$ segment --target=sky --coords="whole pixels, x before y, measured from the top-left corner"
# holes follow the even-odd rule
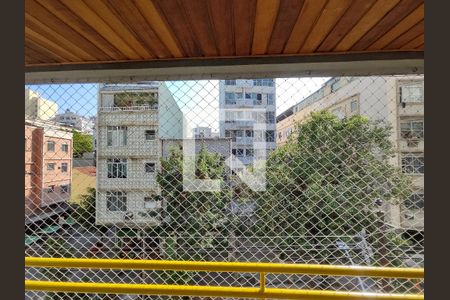
[[[218,131],[219,108],[219,80],[200,80],[198,81],[167,81],[165,82],[190,124],[191,127],[200,126],[204,126],[211,127],[214,131]],[[67,109],[78,114],[88,117],[96,115],[97,107],[97,100],[98,84],[51,84],[47,85],[28,85],[29,88],[39,93],[42,97],[56,102],[59,107],[59,113],[63,113]],[[329,78],[316,77],[312,78],[276,78],[276,96],[277,116],[293,105],[298,103],[321,87]]]

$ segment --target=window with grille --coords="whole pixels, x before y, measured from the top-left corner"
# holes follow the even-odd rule
[[[154,130],[146,130],[145,133],[145,139],[148,140],[155,140],[156,136],[156,131]]]
[[[110,192],[106,192],[106,199],[107,209],[110,211],[127,211],[127,196],[126,192],[118,191],[114,191]]]
[[[61,172],[68,172],[68,163],[61,163]]]
[[[405,200],[404,204],[406,208],[411,209],[423,209],[424,207],[424,194],[412,194],[410,197]]]
[[[402,169],[404,173],[423,174],[424,172],[424,158],[423,154],[404,154],[401,159],[402,167]]]
[[[127,178],[127,159],[118,159],[114,158],[112,159],[107,159],[107,166],[108,178]]]
[[[400,98],[401,102],[406,103],[419,103],[424,101],[423,87],[423,83],[411,83],[407,84],[405,83],[400,85]]]
[[[150,163],[145,163],[145,172],[148,173],[154,173],[156,169],[156,164],[153,162],[148,162]]]
[[[55,168],[56,164],[54,163],[48,163],[47,165],[47,169],[48,171],[52,171],[56,169]]]
[[[405,121],[401,121],[400,125],[401,129],[401,137],[405,139],[423,139],[424,135],[424,124],[423,120],[403,120]]]
[[[108,126],[107,129],[107,145],[110,146],[114,147],[125,146],[127,145],[127,127],[125,126]]]

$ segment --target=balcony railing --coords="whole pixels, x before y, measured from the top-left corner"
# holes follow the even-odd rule
[[[25,280],[25,291],[40,291],[117,294],[197,296],[210,297],[237,297],[241,298],[284,299],[372,299],[376,300],[387,299],[420,300],[424,299],[423,293],[413,294],[391,294],[367,292],[363,291],[359,292],[325,290],[313,290],[277,288],[266,287],[266,274],[301,274],[316,275],[394,278],[406,278],[418,280],[424,280],[424,268],[402,268],[323,265],[263,263],[221,262],[187,261],[140,260],[108,259],[86,259],[25,257],[25,267],[52,268],[75,268],[137,270],[154,270],[220,272],[259,273],[259,287],[194,286],[184,285],[149,284],[129,284],[86,282],[61,282]]]
[[[100,107],[99,110],[101,112],[107,112],[126,111],[133,111],[152,110],[156,110],[158,109],[158,105],[143,105],[141,106],[133,106],[113,107]]]

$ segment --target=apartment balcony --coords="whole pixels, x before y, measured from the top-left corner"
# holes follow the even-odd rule
[[[158,125],[158,110],[151,108],[148,106],[133,106],[131,107],[105,107],[99,108],[98,123],[98,127],[105,126],[130,126],[134,125],[138,126],[143,125]]]
[[[253,143],[254,138],[252,137],[236,137],[236,139],[235,144],[242,145],[248,145]]]
[[[119,112],[134,111],[153,110],[158,110],[158,105],[141,105],[139,106],[123,106],[105,107],[101,107],[99,108],[99,112]]]

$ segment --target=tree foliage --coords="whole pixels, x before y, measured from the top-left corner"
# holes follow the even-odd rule
[[[256,230],[263,235],[287,235],[332,236],[353,235],[363,230],[372,233],[376,231],[376,199],[391,203],[410,195],[410,178],[401,173],[400,169],[392,165],[389,161],[394,155],[394,147],[391,141],[391,128],[381,123],[372,122],[360,115],[341,120],[328,112],[313,113],[310,119],[297,126],[296,134],[285,144],[272,153],[267,162],[267,170],[268,190],[258,197],[259,206]]]
[[[92,135],[84,134],[80,133],[76,131],[73,131],[73,156],[77,158],[82,157],[83,153],[90,152],[94,151],[93,150],[93,140]]]
[[[167,208],[166,212],[169,219],[166,225],[168,231],[177,233],[179,242],[182,240],[189,245],[201,248],[210,247],[220,244],[223,240],[215,238],[219,235],[223,235],[226,230],[226,218],[225,211],[226,205],[230,203],[231,191],[224,183],[225,165],[217,153],[210,153],[202,146],[196,157],[195,164],[195,177],[198,179],[209,179],[218,180],[223,188],[219,191],[187,191],[183,189],[183,154],[181,148],[175,148],[171,149],[169,156],[161,159],[161,172],[158,174],[157,179],[162,191],[162,196],[165,200],[167,204]],[[192,158],[186,158],[188,161]]]
[[[96,196],[96,188],[88,188],[86,194],[81,195],[81,199],[79,204],[76,208],[72,214],[72,216],[78,224],[85,228],[85,229],[90,230],[95,228]]]

